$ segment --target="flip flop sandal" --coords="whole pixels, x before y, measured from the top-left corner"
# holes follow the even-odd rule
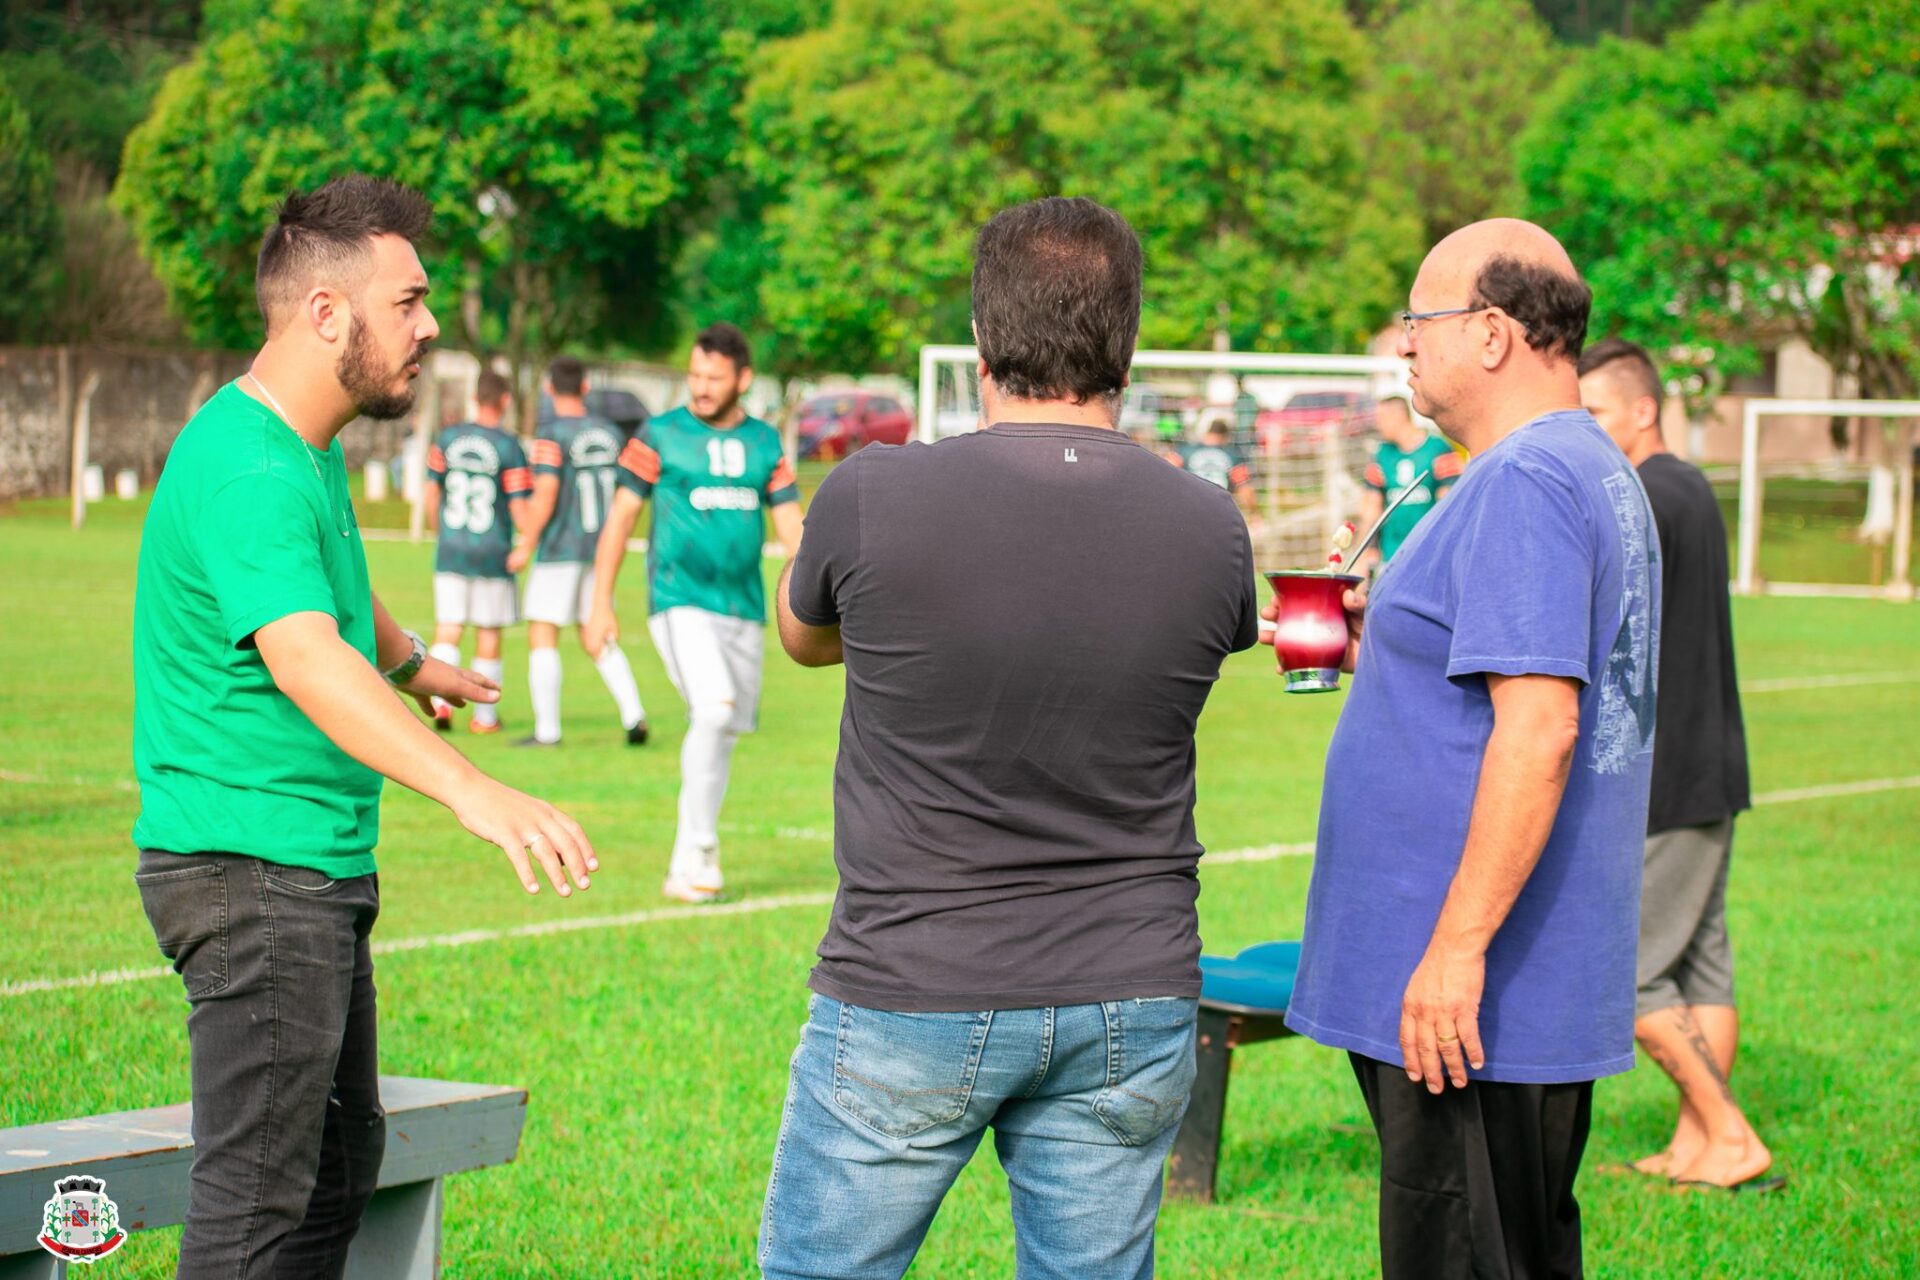
[[[1671,1183],[1675,1188],[1704,1189],[1732,1194],[1762,1194],[1774,1192],[1785,1188],[1789,1182],[1786,1174],[1774,1175],[1762,1174],[1741,1182],[1729,1185],[1702,1180],[1672,1179]]]

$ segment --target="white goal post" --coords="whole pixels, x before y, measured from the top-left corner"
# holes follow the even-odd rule
[[[1371,455],[1374,406],[1383,396],[1406,392],[1406,361],[1390,356],[1229,351],[1142,350],[1135,353],[1130,384],[1120,410],[1120,430],[1160,450],[1196,442],[1208,426],[1225,425],[1250,471],[1256,509],[1250,515],[1257,558],[1272,567],[1322,564],[1331,538],[1343,521],[1359,513],[1362,492],[1360,478]],[[978,348],[957,344],[922,347],[917,398],[917,437],[924,442],[972,430],[978,425]]]
[[[1737,564],[1733,589],[1739,594],[1828,595],[1870,595],[1896,600],[1914,600],[1915,592],[1910,570],[1915,478],[1913,421],[1920,418],[1920,401],[1821,399],[1752,399],[1744,405],[1738,512]],[[1757,572],[1764,495],[1760,459],[1760,432],[1764,416],[1819,415],[1907,420],[1907,425],[1896,437],[1894,468],[1896,479],[1891,571],[1884,587],[1763,581]]]

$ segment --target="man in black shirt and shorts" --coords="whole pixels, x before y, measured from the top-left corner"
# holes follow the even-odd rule
[[[1725,918],[1725,898],[1734,816],[1750,806],[1748,766],[1734,662],[1725,527],[1716,499],[1702,472],[1666,451],[1659,422],[1663,385],[1646,351],[1628,341],[1609,339],[1589,347],[1578,364],[1583,404],[1633,462],[1648,496],[1661,544],[1663,602],[1653,778],[1644,870],[1637,976],[1636,1038],[1681,1090],[1681,1118],[1667,1148],[1632,1165],[1639,1172],[1689,1185],[1736,1191],[1776,1190],[1786,1179],[1768,1176],[1772,1157],[1735,1100],[1728,1084],[1738,1040],[1730,945]]]
[[[1194,726],[1227,654],[1253,646],[1258,630],[1254,567],[1246,526],[1229,492],[1169,466],[1114,428],[1138,333],[1143,257],[1122,217],[1086,199],[1050,198],[1003,211],[978,234],[972,296],[985,430],[933,444],[862,450],[824,480],[807,514],[799,551],[777,593],[782,644],[803,665],[846,664],[846,693],[835,782],[836,904],[809,983],[814,994],[793,1067],[760,1237],[765,1276],[898,1277],[907,1269],[947,1190],[990,1127],[1010,1188],[1020,1275],[1129,1279],[1150,1276],[1163,1167],[1193,1084],[1198,965]]]

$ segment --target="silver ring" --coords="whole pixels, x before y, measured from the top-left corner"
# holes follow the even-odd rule
[[[524,847],[530,849],[536,844],[546,839],[544,833],[536,833],[533,837],[529,838],[525,842]]]

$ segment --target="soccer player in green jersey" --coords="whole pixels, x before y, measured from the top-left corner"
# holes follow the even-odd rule
[[[550,364],[546,385],[555,413],[533,442],[534,495],[527,530],[508,563],[515,569],[523,565],[536,544],[539,558],[530,574],[526,592],[526,612],[529,622],[529,689],[535,715],[534,735],[517,741],[520,746],[553,746],[561,741],[562,669],[557,647],[560,628],[586,622],[594,599],[595,544],[607,520],[624,433],[615,424],[589,414],[584,399],[588,384],[583,363],[563,355]],[[591,641],[583,629],[580,640],[614,699],[629,745],[642,745],[649,736],[642,703],[629,661],[612,635]]]
[[[593,578],[593,609],[581,636],[586,644],[612,643],[618,633],[612,594],[628,541],[649,496],[653,502],[649,549],[650,631],[670,678],[688,706],[677,832],[663,892],[691,903],[713,901],[724,887],[718,848],[718,822],[737,736],[756,727],[766,610],[761,560],[768,514],[789,559],[798,547],[802,523],[797,482],[774,427],[747,414],[741,400],[753,377],[746,337],[732,325],[714,324],[697,336],[690,358],[689,405],[653,419],[621,454],[617,490],[598,545]]]
[[[371,934],[382,903],[375,858],[383,775],[447,806],[466,829],[507,855],[525,892],[536,892],[535,859],[563,897],[599,866],[581,827],[551,806],[489,779],[412,715],[394,688],[418,700],[487,701],[498,695],[492,681],[429,657],[421,638],[401,629],[373,594],[338,434],[354,417],[404,418],[437,324],[425,301],[429,281],[413,246],[431,218],[425,198],[396,184],[352,174],[286,200],[260,248],[255,288],[267,335],[247,374],[214,394],[175,439],[143,526],[133,611],[133,755],[140,791],[135,882],[159,946],[183,981],[192,1091],[193,1163],[177,1274],[188,1277],[339,1276],[381,1167],[387,1134],[378,1094],[377,1019]]]
[[[437,537],[434,587],[437,631],[430,655],[457,666],[464,629],[470,623],[477,631],[474,669],[497,685],[502,681],[501,630],[518,619],[514,574],[508,567],[514,529],[526,525],[532,477],[519,441],[503,427],[511,398],[508,379],[486,368],[476,380],[476,420],[442,429],[429,450],[425,509],[434,515]],[[470,729],[477,734],[498,732],[500,725],[496,703],[475,703]],[[433,700],[435,727],[451,729],[453,707],[442,699]]]
[[[1369,530],[1384,510],[1411,486],[1415,490],[1395,511],[1358,567],[1363,573],[1389,559],[1415,527],[1439,502],[1463,472],[1463,460],[1443,439],[1426,431],[1413,417],[1407,400],[1396,394],[1380,400],[1375,413],[1380,440],[1376,456],[1365,468],[1359,525]]]

